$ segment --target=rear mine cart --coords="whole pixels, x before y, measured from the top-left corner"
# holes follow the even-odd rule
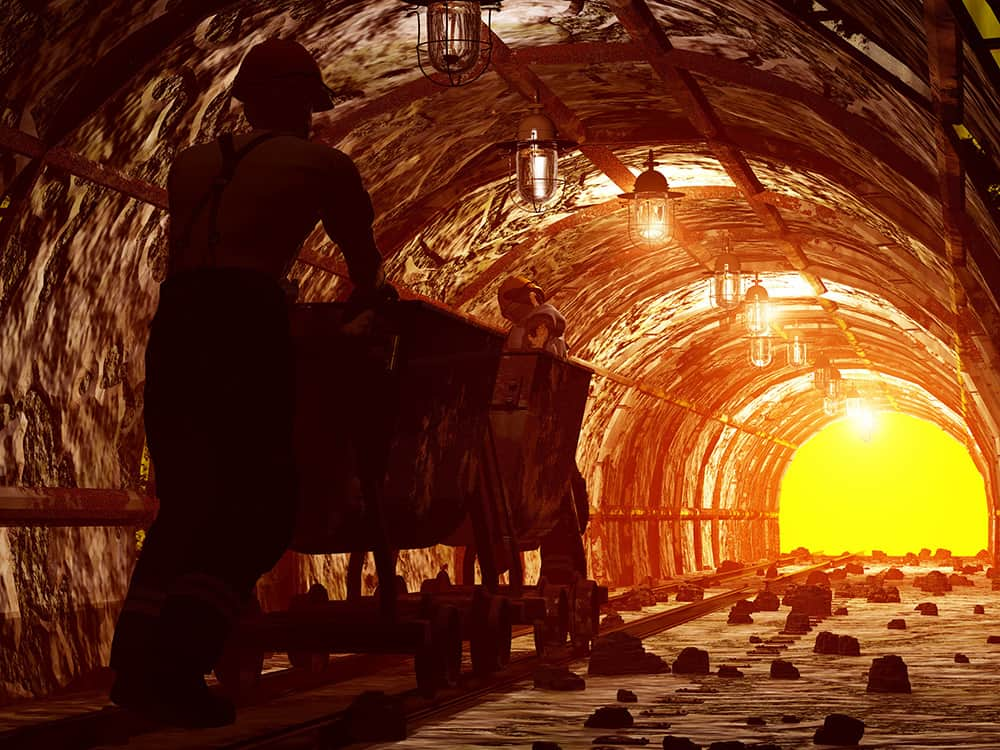
[[[247,614],[235,631],[215,672],[230,692],[243,692],[258,679],[265,652],[287,651],[293,666],[324,669],[329,654],[381,652],[414,654],[418,685],[427,692],[456,681],[460,672],[463,640],[468,640],[476,671],[498,670],[509,660],[512,624],[548,622],[569,631],[573,589],[542,586],[538,592],[521,591],[520,550],[536,548],[542,535],[554,526],[576,444],[590,374],[575,365],[551,358],[502,356],[505,369],[513,362],[524,393],[499,405],[504,414],[493,424],[504,337],[423,302],[389,304],[364,335],[347,335],[342,304],[297,304],[292,313],[297,375],[296,456],[299,484],[299,509],[292,550],[310,554],[374,552],[380,586],[374,597],[360,597],[360,566],[351,566],[346,601],[331,601],[322,585],[294,597],[287,611]],[[394,550],[430,547],[439,543],[479,549],[484,585],[408,594],[398,590]],[[561,409],[562,398],[545,397],[544,391],[560,385],[568,372],[572,374],[577,402],[570,412],[568,435],[561,434],[554,416],[541,414],[540,409]],[[559,446],[557,463],[534,448],[512,447],[520,440],[537,440]],[[510,567],[512,586],[499,587],[499,575]],[[503,393],[511,392],[513,380],[507,378]],[[559,472],[561,479],[545,479],[550,472]]]

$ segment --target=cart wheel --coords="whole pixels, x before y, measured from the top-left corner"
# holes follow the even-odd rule
[[[430,644],[416,651],[415,658],[415,673],[418,688],[422,695],[428,699],[433,698],[442,680],[441,660],[434,647]]]
[[[489,630],[494,643],[495,657],[497,669],[502,669],[509,664],[511,653],[512,629],[509,598],[504,597],[492,597],[489,619]]]
[[[595,619],[599,614],[599,605],[597,604],[596,585],[594,581],[578,578],[574,583],[571,590],[571,608],[570,635],[574,652],[582,654],[589,654],[591,645],[597,634]]]
[[[433,625],[432,629],[435,647],[440,661],[439,678],[439,686],[444,687],[455,687],[460,680],[462,664],[462,649],[461,618],[458,608],[451,606],[442,606],[437,608],[432,620]]]
[[[250,695],[256,687],[258,683],[263,670],[264,654],[261,650],[227,644],[226,648],[214,668],[215,674],[225,693],[234,700],[238,701]]]
[[[289,607],[289,612],[307,612],[312,609],[321,609],[329,600],[329,596],[325,587],[318,583],[312,585],[307,594],[299,594],[292,598]],[[287,654],[292,667],[306,670],[311,673],[319,673],[325,670],[329,662],[329,654],[324,652],[318,652],[291,650]]]

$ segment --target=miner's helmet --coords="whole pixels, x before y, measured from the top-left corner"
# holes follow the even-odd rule
[[[536,282],[525,276],[515,275],[504,280],[498,291],[498,302],[502,315],[509,320],[515,321],[521,318],[524,306],[532,304],[530,296],[533,292],[537,297],[539,303],[544,302],[545,296],[543,289]]]
[[[320,68],[311,54],[300,43],[286,39],[272,38],[253,46],[243,59],[234,83],[232,93],[233,97],[242,102],[253,99],[256,93],[299,84],[310,99],[313,112],[327,111],[333,108],[332,92],[323,82]]]

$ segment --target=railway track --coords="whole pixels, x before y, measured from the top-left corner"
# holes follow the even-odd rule
[[[76,750],[124,744],[163,729],[110,706],[75,716],[0,732],[0,746],[7,750],[72,748]],[[502,692],[528,679],[543,660],[533,654],[514,654],[504,670],[488,677],[465,675],[457,688],[443,689],[431,700],[415,689],[396,692],[395,697],[402,702],[408,728],[440,720],[475,705],[492,693]],[[755,572],[762,566],[754,564],[739,570],[686,577],[652,588],[657,597],[674,592],[683,585],[693,583],[708,588],[723,585],[732,586],[729,591],[659,613],[645,616],[626,624],[602,629],[602,634],[625,632],[642,638],[682,624],[731,605],[740,599],[753,595],[762,579]],[[358,654],[340,657],[326,670],[319,674],[290,669],[264,675],[251,700],[243,704],[245,713],[280,697],[314,690],[393,669],[408,672],[413,657],[382,654]],[[346,712],[339,710],[322,716],[230,741],[212,742],[214,748],[304,748],[337,746],[336,728],[344,719]],[[812,571],[840,563],[850,557],[840,556],[769,580],[775,583],[786,583],[808,575]],[[566,665],[581,658],[568,652],[564,656],[547,656],[545,664]],[[513,637],[531,635],[531,627],[514,628]],[[631,595],[626,592],[608,597],[612,606]],[[794,558],[782,558],[778,565],[793,563]]]
[[[520,683],[531,679],[534,670],[542,663],[542,659],[532,654],[522,654],[512,658],[505,670],[489,678],[472,679],[452,690],[446,690],[429,702],[414,689],[397,696],[402,701],[408,729],[439,721],[476,705],[492,694],[505,691]],[[301,748],[332,748],[338,746],[336,728],[345,718],[344,712],[338,712],[292,727],[287,727],[267,734],[221,746],[229,750],[290,750]],[[602,634],[621,632],[644,638],[727,607],[755,593],[759,586],[747,584],[714,596],[663,612],[646,616],[632,622],[603,630]],[[775,583],[789,583],[807,577],[809,573],[850,560],[854,555],[843,555],[770,580]],[[578,655],[568,654],[561,657],[544,659],[547,665],[565,666],[582,658]],[[733,573],[733,579],[752,575],[752,568]],[[374,743],[353,743],[352,747],[367,747]]]

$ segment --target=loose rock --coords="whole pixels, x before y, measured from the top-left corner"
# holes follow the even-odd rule
[[[795,715],[784,715],[780,718],[782,723],[800,723],[801,719]]]
[[[985,607],[982,605],[974,605],[973,614],[978,614],[976,615],[985,614]]]
[[[847,573],[855,575],[859,575],[864,574],[864,568],[862,564],[855,562],[848,562],[844,567]]]
[[[761,717],[748,717],[745,723],[749,726],[763,726],[767,724],[766,720]]]
[[[615,729],[629,727],[633,726],[634,720],[630,712],[626,708],[617,706],[600,707],[587,719],[584,726],[590,728],[596,728]]]
[[[753,603],[755,611],[777,611],[780,606],[780,599],[775,593],[767,589],[757,593]]]
[[[789,586],[782,601],[784,605],[788,606],[794,611],[801,611],[812,617],[823,618],[831,615],[832,592],[828,586],[804,585],[806,586]]]
[[[800,675],[799,671],[791,662],[779,659],[771,662],[770,671],[770,677],[774,679],[799,679]]]
[[[884,551],[880,550],[872,550],[871,557],[873,562],[880,563],[884,563],[888,562],[888,555]]]
[[[681,602],[700,601],[704,599],[704,589],[698,585],[688,583],[680,586],[676,597],[676,601]]]
[[[831,632],[823,631],[818,634],[814,648],[814,653],[848,656],[860,656],[860,647],[857,638],[847,635],[838,635]]]
[[[938,616],[938,609],[936,604],[932,602],[925,602],[919,604],[915,607],[915,611],[919,611],[922,615],[929,616]]]
[[[634,692],[626,689],[618,689],[616,696],[617,702],[635,703],[638,701],[637,696]]]
[[[679,737],[668,735],[664,737],[662,742],[663,750],[702,750],[702,746],[685,737]]]
[[[969,663],[969,658],[967,655],[960,653],[956,653],[954,657],[954,663],[963,663],[965,664]]]
[[[532,750],[562,750],[561,746],[558,743],[550,741],[535,741],[532,745]]]
[[[873,588],[868,591],[866,596],[868,603],[900,603],[901,601],[898,588],[894,586],[881,587]]]
[[[940,571],[935,570],[923,576],[915,576],[914,581],[915,587],[927,593],[941,594],[951,590],[952,588],[947,576]]]
[[[601,629],[602,629],[624,625],[624,619],[618,612],[613,612],[604,617],[600,624]]]
[[[709,655],[707,651],[693,647],[685,647],[679,654],[677,658],[673,663],[673,672],[677,674],[709,674]]]
[[[586,686],[584,678],[565,668],[548,666],[543,665],[535,669],[533,675],[534,687],[538,689],[560,691],[569,691],[584,690]]]
[[[887,625],[887,629],[892,629],[905,630],[907,626],[906,625],[905,619],[897,618],[896,619],[890,620]]]
[[[758,644],[763,642],[763,641],[760,637],[755,635],[751,635],[749,638],[749,643],[754,643]]]
[[[892,567],[885,571],[884,578],[887,580],[901,580],[905,578],[904,573],[896,567]]]
[[[770,579],[777,578],[779,574],[778,568],[776,564],[772,563],[767,569],[765,573],[765,579]]]
[[[882,657],[875,658],[869,671],[867,692],[892,693],[912,693],[906,664],[899,656],[890,654]]]
[[[594,675],[657,674],[670,671],[669,665],[659,656],[645,651],[641,639],[623,632],[616,632],[599,638],[594,644],[587,673]]]
[[[740,570],[744,567],[741,562],[730,560],[724,560],[718,567],[715,572],[719,574]]]
[[[987,637],[987,644],[1000,644],[1000,636],[992,635]]]
[[[723,678],[743,678],[744,674],[737,667],[728,665],[721,665],[717,671],[717,676]]]
[[[964,575],[961,575],[957,573],[953,573],[948,578],[949,585],[953,587],[958,586],[972,586],[975,584],[971,580]]]
[[[833,616],[844,616],[848,615],[848,609],[845,607],[837,607],[833,612]]]
[[[797,634],[799,635],[807,633],[811,630],[811,626],[808,613],[803,612],[793,611],[787,616],[784,628],[781,632],[785,634]]]
[[[806,586],[820,586],[826,588],[830,588],[830,579],[828,574],[823,571],[817,570],[810,573],[806,581]]]
[[[744,599],[738,601],[731,609],[727,621],[729,625],[740,624],[752,624],[753,620],[751,616],[753,609],[753,604],[749,601]]]
[[[865,725],[863,721],[843,714],[831,714],[826,717],[823,727],[818,728],[814,736],[814,744],[828,744],[842,746],[848,746],[857,745],[863,736]]]

